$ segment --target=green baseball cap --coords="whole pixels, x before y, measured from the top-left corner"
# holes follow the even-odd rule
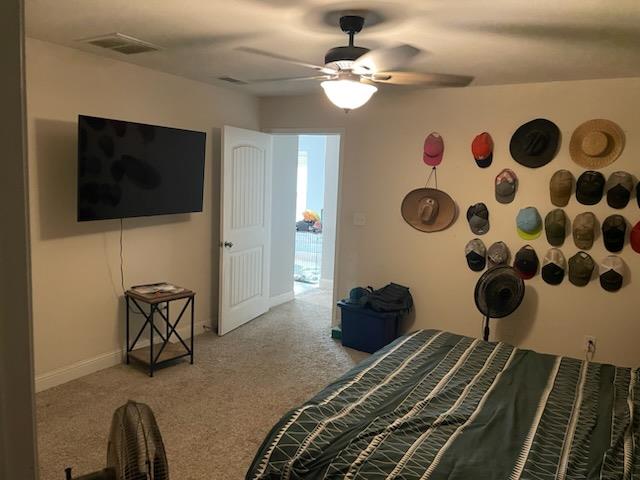
[[[594,242],[596,222],[595,215],[591,212],[584,212],[576,216],[573,223],[573,237],[575,245],[582,250],[586,250],[591,248]]]
[[[558,208],[553,210],[546,215],[545,220],[545,231],[548,242],[553,246],[561,246],[564,242],[566,235],[566,216],[563,210]]]
[[[590,255],[583,251],[580,251],[570,258],[568,262],[569,268],[569,279],[571,283],[577,286],[584,286],[588,284],[591,279],[592,274],[595,267],[595,263]]]

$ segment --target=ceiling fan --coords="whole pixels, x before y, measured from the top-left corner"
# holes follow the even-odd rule
[[[285,81],[322,80],[321,85],[326,95],[332,103],[348,112],[365,104],[377,90],[375,84],[408,85],[431,87],[465,87],[472,81],[474,77],[447,74],[395,71],[406,66],[421,50],[407,44],[372,50],[354,44],[355,35],[363,29],[365,21],[364,17],[357,15],[345,15],[340,18],[340,29],[349,36],[349,45],[331,48],[326,54],[324,66],[314,65],[281,55],[247,47],[238,47],[236,50],[272,58],[312,69],[318,73],[313,76],[276,78],[251,81],[247,83],[256,83]]]

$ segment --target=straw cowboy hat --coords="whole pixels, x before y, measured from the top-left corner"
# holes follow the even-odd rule
[[[615,123],[609,120],[601,119],[594,119],[585,122],[576,128],[572,135],[570,143],[570,155],[574,162],[583,167],[591,169],[595,169],[604,167],[614,162],[622,152],[624,148],[625,138],[624,133],[620,127]]]
[[[405,221],[415,229],[425,232],[434,232],[446,229],[455,221],[457,214],[457,209],[454,201],[447,193],[441,190],[430,188],[418,188],[408,193],[403,200],[401,208],[401,212]]]

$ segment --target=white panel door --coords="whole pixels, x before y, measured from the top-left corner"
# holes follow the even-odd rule
[[[223,130],[222,148],[221,201],[221,243],[220,282],[218,335],[223,335],[266,312],[269,306],[270,233],[271,217],[271,187],[272,139],[270,135],[254,131],[225,126]]]

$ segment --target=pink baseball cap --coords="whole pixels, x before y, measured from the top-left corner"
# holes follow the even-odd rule
[[[426,137],[424,144],[423,159],[424,163],[430,166],[436,166],[440,164],[443,158],[444,146],[443,140],[439,133],[433,132]]]

